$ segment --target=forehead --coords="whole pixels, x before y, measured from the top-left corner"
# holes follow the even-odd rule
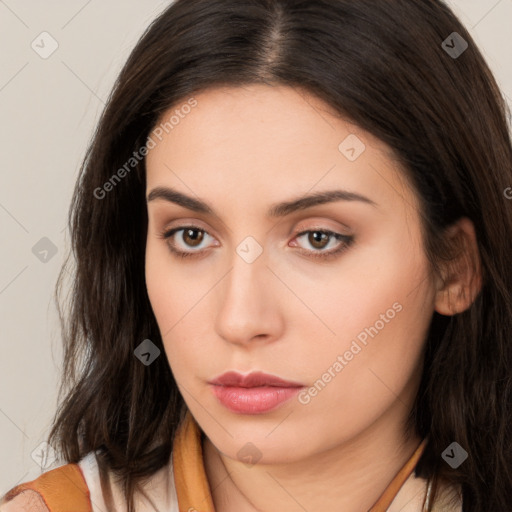
[[[160,127],[159,138],[153,137],[156,144],[147,155],[147,186],[175,186],[203,197],[210,196],[225,197],[234,201],[235,197],[268,199],[268,202],[302,194],[313,189],[343,188],[380,198],[377,203],[395,202],[399,199],[414,203],[415,199],[387,146],[364,130],[342,118],[320,99],[302,90],[284,86],[257,85],[236,88],[220,87],[204,91],[194,96],[194,104],[187,98],[176,104],[163,115],[156,127]]]

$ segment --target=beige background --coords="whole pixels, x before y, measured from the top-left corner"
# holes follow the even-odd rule
[[[46,437],[55,408],[61,353],[57,317],[52,295],[59,268],[69,247],[66,229],[68,207],[80,162],[116,75],[139,36],[149,23],[170,2],[153,0],[119,2],[94,0],[0,0],[0,130],[2,164],[0,174],[0,231],[2,243],[2,264],[0,268],[0,323],[2,327],[0,346],[0,495],[16,484],[37,477],[42,471],[37,462],[38,446]],[[450,0],[450,4],[470,31],[486,57],[512,107],[512,0]],[[55,255],[39,253],[39,259],[33,252],[43,238],[49,239],[57,251]],[[39,52],[49,51],[52,44],[58,44],[56,51],[45,60],[30,46],[34,40]]]

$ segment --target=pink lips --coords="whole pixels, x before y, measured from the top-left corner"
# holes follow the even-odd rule
[[[296,394],[304,386],[300,383],[289,381],[261,372],[255,372],[245,375],[233,371],[229,371],[210,381],[213,392],[222,404],[233,412],[245,414],[259,414],[273,410]]]

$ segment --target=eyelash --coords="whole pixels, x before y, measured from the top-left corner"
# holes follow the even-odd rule
[[[322,233],[343,242],[338,248],[330,251],[322,251],[318,250],[314,251],[308,250],[303,250],[298,252],[306,253],[313,258],[326,260],[341,254],[351,246],[354,241],[354,236],[344,235],[329,230],[321,229],[311,229],[300,232],[296,235],[296,239],[308,233]],[[211,236],[206,230],[192,225],[186,225],[162,232],[158,237],[165,240],[169,239],[176,233],[180,231],[189,230],[199,231]],[[202,251],[184,251],[176,250],[169,242],[168,244],[169,250],[179,258],[199,257]]]

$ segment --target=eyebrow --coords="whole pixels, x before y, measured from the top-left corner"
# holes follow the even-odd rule
[[[267,212],[267,216],[275,218],[286,216],[294,212],[299,211],[315,206],[338,201],[359,201],[377,208],[377,203],[367,197],[357,193],[344,190],[330,190],[302,196],[292,200],[273,204]],[[182,193],[174,189],[166,187],[155,187],[149,194],[147,198],[147,203],[159,199],[173,203],[188,209],[199,213],[208,214],[218,218],[218,214],[205,202]]]

